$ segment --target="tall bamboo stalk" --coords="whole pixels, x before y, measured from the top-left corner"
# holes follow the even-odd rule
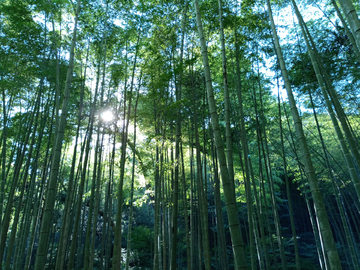
[[[120,178],[118,186],[118,190],[117,194],[118,202],[116,218],[116,227],[114,244],[113,265],[114,269],[120,268],[121,262],[121,233],[122,229],[121,226],[122,215],[123,193],[123,187],[125,171],[126,152],[128,131],[129,124],[130,120],[131,106],[133,94],[133,90],[137,58],[139,49],[140,33],[138,33],[138,37],[136,47],[134,59],[132,71],[131,84],[129,94],[129,102],[126,107],[126,95],[127,89],[125,85],[125,91],[124,102],[124,118],[123,125],[122,144],[121,149],[120,172]]]
[[[296,105],[284,60],[283,57],[273,18],[269,0],[267,0],[268,11],[273,35],[278,62],[280,66],[283,79],[285,83],[285,87],[287,91],[289,101],[292,115],[294,120],[295,127],[298,138],[299,144],[303,154],[303,161],[314,204],[315,211],[320,231],[322,244],[325,248],[327,255],[329,259],[329,263],[332,269],[340,270],[342,268],[335,244],[334,238],[331,229],[327,213],[326,213],[324,200],[316,178],[315,172],[306,140],[303,129],[302,124]]]
[[[349,39],[350,43],[359,63],[360,63],[360,52],[358,47],[357,46],[353,35],[340,11],[335,0],[331,0],[331,2],[335,9],[336,13],[340,20],[344,28],[346,34]]]
[[[136,101],[134,111],[134,137],[133,141],[134,145],[132,161],[132,171],[131,182],[130,201],[129,222],[128,228],[127,241],[127,252],[125,265],[125,269],[128,270],[129,268],[130,257],[131,245],[131,235],[133,216],[133,207],[134,201],[133,203],[134,191],[135,170],[136,154],[136,131],[137,127],[136,126],[137,122],[136,122],[139,93],[141,82],[141,74],[140,77],[139,85],[136,97]]]
[[[243,269],[247,269],[246,259],[245,254],[238,217],[238,212],[235,200],[233,195],[234,193],[232,189],[233,186],[230,181],[222,139],[216,105],[212,86],[212,82],[208,56],[203,30],[199,5],[197,0],[194,0],[194,5],[195,7],[197,24],[202,53],[204,69],[205,73],[206,85],[208,100],[212,126],[215,138],[215,142],[219,161],[220,169],[223,185],[226,206],[229,223],[230,232],[232,241],[235,263],[235,270]]]
[[[351,0],[339,0],[340,5],[345,15],[350,26],[351,31],[356,42],[358,50],[360,50],[360,21],[357,13],[353,4]]]
[[[177,110],[176,128],[175,147],[175,161],[176,159],[174,174],[174,181],[172,203],[172,223],[173,227],[172,240],[170,270],[177,270],[176,258],[177,250],[177,229],[178,207],[179,179],[179,168],[181,164],[180,159],[180,151],[181,129],[181,107],[179,106]],[[179,80],[176,86],[176,101],[179,102],[181,101],[182,82],[182,74],[184,43],[186,26],[187,16],[187,9],[188,5],[186,0],[185,2],[182,17],[182,29],[180,51],[180,68]]]
[[[283,135],[282,121],[281,116],[281,106],[280,99],[279,86],[279,82],[277,79],[278,89],[278,103],[279,121],[280,135],[281,143],[281,147],[283,158],[284,176],[286,185],[286,189],[288,204],[291,227],[291,229],[294,243],[295,259],[296,269],[299,270],[301,269],[301,265],[300,260],[298,244],[297,240],[297,236],[295,227],[294,216],[293,212],[292,201],[290,193],[290,186],[288,177],[287,166],[285,151]]]
[[[331,168],[326,148],[318,120],[313,100],[310,90],[309,91],[309,95],[311,104],[313,111],[314,116],[320,141],[323,149],[326,166],[328,171],[329,177],[331,181],[338,209],[339,209],[342,226],[344,230],[345,234],[345,238],[346,244],[349,247],[351,259],[353,265],[355,269],[359,269],[359,263],[356,254],[352,237],[351,238],[349,227],[346,220],[344,210],[339,198],[341,194],[339,195],[336,188],[334,176],[332,171]]]
[[[197,113],[197,105],[195,101],[197,94],[196,86],[194,87],[193,104],[193,114],[195,130],[196,159],[197,167],[197,185],[199,210],[199,214],[200,221],[199,219],[202,235],[202,240],[201,244],[203,244],[204,254],[204,264],[206,270],[211,270],[211,263],[210,246],[209,239],[208,216],[208,207],[206,197],[204,190],[204,185],[201,160],[201,155],[198,130]]]
[[[47,251],[49,232],[51,225],[52,214],[54,207],[58,174],[63,140],[64,136],[70,93],[73,71],[75,55],[76,36],[77,32],[77,26],[81,3],[81,0],[77,0],[77,6],[74,27],[73,35],[70,52],[69,66],[68,66],[62,109],[62,114],[60,119],[58,132],[55,143],[55,150],[51,166],[51,170],[48,188],[44,207],[44,211],[40,230],[39,243],[35,265],[35,270],[43,270],[46,263]]]
[[[356,162],[360,168],[360,154],[357,148],[357,145],[353,137],[344,112],[331,82],[330,78],[322,64],[316,49],[315,44],[299,11],[295,2],[292,0],[292,3],[299,21],[300,26],[306,43],[313,67],[329,113],[338,138],[349,170],[350,175],[355,187],[355,189],[359,199],[360,199],[360,179],[355,169],[350,152],[348,149],[345,139],[346,138],[350,146]],[[343,135],[338,125],[338,122],[331,105],[332,101],[345,134],[345,137]],[[328,97],[328,91],[330,95],[331,102]]]

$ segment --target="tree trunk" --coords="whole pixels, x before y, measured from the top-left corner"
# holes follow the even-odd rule
[[[334,240],[327,214],[325,208],[323,197],[317,181],[314,168],[311,159],[303,129],[302,124],[296,105],[288,75],[279,42],[272,14],[269,0],[267,0],[268,10],[277,55],[288,96],[291,110],[294,121],[299,143],[303,154],[303,160],[308,181],[314,203],[315,212],[317,217],[321,236],[322,244],[325,248],[330,262],[331,268],[338,270],[342,269],[339,257],[336,249]]]
[[[127,107],[126,104],[127,88],[125,84],[124,93],[124,115],[123,130],[121,150],[120,171],[120,177],[117,194],[118,202],[116,218],[116,227],[114,243],[113,264],[114,269],[120,269],[121,265],[121,222],[122,218],[123,190],[123,186],[125,171],[126,152],[128,131],[129,123],[130,119],[131,107],[133,92],[134,79],[136,66],[137,57],[139,48],[140,37],[140,33],[138,33],[138,37],[136,47],[132,72],[132,76],[129,97],[129,103]],[[126,113],[126,109],[128,110]]]
[[[283,135],[282,121],[281,116],[281,107],[279,89],[279,83],[277,79],[278,85],[278,103],[279,119],[280,135],[281,143],[281,147],[283,158],[284,175],[286,186],[287,199],[288,203],[290,220],[293,239],[294,243],[295,259],[296,268],[297,270],[301,270],[301,265],[300,261],[298,244],[297,240],[297,236],[295,227],[294,216],[293,212],[292,201],[290,193],[290,188],[287,170],[287,165],[285,151]]]
[[[1,173],[0,194],[0,226],[2,229],[3,219],[3,212],[4,200],[6,176],[6,159],[7,139],[7,115],[6,102],[6,98],[5,89],[3,89],[2,92],[2,97],[3,117],[3,124],[2,141],[1,162]],[[11,101],[12,97],[12,95],[10,99]],[[1,234],[1,230],[0,228],[0,232]]]
[[[86,69],[85,67],[84,82],[81,87],[80,100],[80,108],[78,114],[78,119],[76,135],[74,149],[72,159],[71,169],[69,177],[69,181],[66,200],[65,203],[64,213],[62,221],[62,226],[60,232],[59,246],[57,251],[57,255],[55,269],[60,270],[64,269],[65,256],[66,252],[66,247],[68,242],[68,238],[70,227],[71,222],[69,221],[71,209],[72,209],[72,205],[75,190],[74,189],[74,180],[76,164],[76,159],[78,143],[79,136],[81,123],[83,104],[84,93],[86,76]],[[89,54],[89,48],[88,46],[86,61],[87,62]]]
[[[136,152],[136,116],[139,96],[139,92],[141,83],[141,74],[140,77],[139,86],[138,88],[135,106],[134,113],[134,135],[133,144],[134,142],[132,165],[131,188],[130,195],[130,202],[129,221],[127,239],[127,252],[125,266],[125,270],[129,270],[130,255],[131,247],[131,232],[132,228],[133,212],[133,206],[134,188],[135,172]]]
[[[351,0],[339,0],[340,5],[347,19],[350,26],[351,31],[356,42],[358,50],[360,50],[360,21],[357,13],[353,4]]]
[[[198,130],[197,113],[197,105],[195,101],[197,97],[197,91],[196,86],[192,88],[194,89],[193,102],[193,112],[195,131],[196,158],[197,168],[197,188],[198,194],[199,214],[199,219],[202,236],[202,241],[204,252],[204,256],[205,270],[211,270],[211,260],[209,239],[208,216],[208,208],[206,196],[204,192],[204,188],[203,177],[201,162],[201,154],[200,147]]]
[[[159,247],[159,225],[160,227],[159,212],[160,208],[159,206],[160,202],[158,198],[159,198],[160,194],[159,194],[161,189],[160,184],[160,174],[159,170],[160,154],[159,147],[160,146],[156,145],[156,154],[155,175],[155,188],[154,205],[155,203],[154,210],[154,252],[153,269],[155,270],[159,270],[159,255],[160,257],[158,245]],[[155,110],[155,132],[158,137],[159,133],[158,128],[159,123],[156,116],[158,114]]]
[[[352,34],[350,29],[349,29],[347,24],[338,7],[335,1],[336,0],[331,0],[331,2],[335,9],[336,13],[340,20],[345,30],[345,32],[347,36],[348,37],[353,50],[356,56],[358,62],[360,63],[360,53],[359,49],[356,44],[353,34]]]
[[[40,184],[40,191],[38,197],[35,197],[35,203],[33,211],[33,215],[31,229],[30,237],[25,263],[24,269],[26,270],[30,269],[30,266],[33,248],[34,246],[36,233],[38,225],[40,219],[41,209],[41,203],[43,199],[43,197],[45,186],[45,182],[47,178],[47,174],[50,161],[49,159],[50,151],[50,144],[52,141],[52,137],[49,135],[46,150],[44,166],[42,171],[42,175]],[[52,132],[53,126],[51,122],[49,129],[49,134],[52,134]],[[52,116],[54,116],[55,112],[55,110],[53,110]],[[20,270],[20,267],[16,268]]]
[[[26,131],[23,145],[20,144],[17,151],[17,155],[13,173],[12,178],[10,190],[8,194],[6,209],[2,221],[3,223],[0,229],[1,232],[0,237],[0,262],[2,262],[6,245],[6,241],[8,230],[10,223],[12,210],[12,206],[14,201],[15,192],[20,178],[20,171],[23,164],[24,159],[27,146],[29,142],[30,136],[32,132],[34,119],[36,114],[35,113],[40,105],[40,101],[41,95],[43,88],[43,80],[41,80],[39,89],[35,97],[35,104],[32,112],[30,116],[29,122],[27,126],[28,131]],[[11,164],[11,162],[8,163]]]
[[[82,166],[79,188],[77,201],[75,205],[75,213],[74,230],[72,236],[72,241],[70,247],[70,252],[68,264],[68,270],[73,269],[76,251],[77,241],[78,234],[81,216],[82,198],[83,200],[84,189],[87,169],[89,164],[88,164],[90,152],[90,145],[92,137],[94,120],[95,109],[97,100],[98,87],[96,86],[94,99],[91,110],[91,114],[89,120],[89,124],[88,133],[85,139],[85,155],[84,160]],[[81,239],[82,231],[80,237]]]
[[[184,213],[185,229],[185,233],[187,252],[187,269],[191,269],[191,252],[190,247],[189,228],[188,210],[187,199],[187,193],[185,173],[184,160],[182,143],[180,140],[181,165],[182,167],[181,173],[182,171],[181,182],[183,190],[183,203]]]
[[[233,194],[232,185],[230,181],[222,139],[220,131],[219,123],[213,90],[212,86],[212,82],[207,51],[202,25],[200,11],[198,1],[194,0],[194,4],[195,6],[197,23],[202,52],[206,83],[207,93],[212,126],[215,138],[215,142],[219,161],[220,169],[223,185],[225,199],[230,231],[232,242],[235,262],[236,270],[247,269],[244,245],[241,234],[238,217],[238,212],[235,200]]]
[[[345,134],[347,140],[354,155],[356,162],[360,168],[360,154],[357,148],[356,143],[350,131],[349,126],[346,120],[346,117],[340,104],[337,98],[337,96],[331,82],[329,81],[329,77],[323,66],[319,57],[314,43],[298,9],[295,2],[293,0],[293,5],[297,15],[301,29],[305,39],[311,60],[316,76],[324,97],[327,108],[331,118],[333,124],[342,149],[349,171],[351,178],[353,182],[359,199],[360,199],[360,179],[357,173],[353,164],[351,155],[349,151],[342,133],[338,125],[337,119],[334,113],[326,90],[325,85],[329,91],[331,99],[333,103],[338,116]],[[322,72],[325,77],[325,83],[323,79]],[[310,45],[310,41],[311,42],[313,46]]]
[[[180,151],[181,129],[181,109],[179,103],[177,111],[176,129],[175,148],[175,168],[174,173],[175,173],[172,202],[173,207],[172,208],[172,233],[172,240],[170,270],[177,270],[176,264],[177,244],[177,226],[178,210],[179,176],[180,156]],[[176,101],[179,102],[181,101],[182,79],[183,54],[184,48],[184,42],[186,26],[187,16],[187,10],[188,4],[186,0],[184,4],[185,6],[182,16],[182,32],[181,36],[180,59],[180,68],[179,81],[176,85]]]
[[[335,181],[333,173],[331,169],[330,163],[321,131],[316,112],[312,97],[310,90],[309,89],[309,93],[311,105],[313,109],[313,112],[318,132],[321,143],[323,149],[326,166],[328,170],[329,177],[331,181],[338,209],[339,209],[342,225],[345,233],[346,241],[346,245],[349,247],[351,258],[352,263],[355,269],[360,269],[354,246],[353,239],[350,234],[349,226],[348,225],[345,216],[344,210],[340,201],[340,196],[341,196],[336,189]]]
[[[62,107],[62,113],[57,136],[56,137],[54,152],[51,166],[51,170],[48,188],[44,207],[44,211],[40,230],[39,243],[35,265],[35,270],[43,270],[46,263],[47,252],[49,231],[51,227],[52,212],[53,212],[55,200],[58,173],[62,146],[65,129],[69,98],[70,100],[70,91],[72,79],[75,54],[76,37],[77,27],[78,18],[80,10],[81,0],[78,0],[72,41],[70,52],[70,57],[66,80],[66,84],[64,92],[64,97]]]
[[[215,206],[217,233],[218,243],[219,257],[221,269],[226,270],[228,269],[228,259],[226,247],[225,234],[224,222],[223,217],[222,206],[220,190],[220,182],[218,172],[218,168],[216,160],[217,159],[213,144],[213,138],[212,133],[210,128],[210,135],[212,154],[212,160],[214,172],[214,188]]]
[[[265,130],[266,130],[265,125],[265,118],[263,112],[263,106],[261,88],[259,81],[260,93],[260,102],[261,108],[260,113],[262,124],[260,127],[263,131],[263,139],[261,135],[260,140],[264,156],[264,162],[267,169],[267,176],[269,183],[269,187],[272,204],[273,215],[276,230],[277,240],[279,248],[282,265],[283,270],[287,270],[287,264],[286,260],[282,234],[280,221],[277,207],[276,202],[274,187],[273,174],[272,175],[271,163],[268,144],[267,141],[267,136]],[[255,103],[255,107],[256,115],[258,115],[257,111],[257,107],[256,96],[254,92]],[[264,147],[265,144],[265,149]]]
[[[192,134],[191,135],[189,134],[190,145],[189,150],[190,170],[190,221],[191,241],[191,269],[195,269],[195,223],[194,218],[195,220],[194,205],[194,193],[195,191],[194,186],[194,182],[193,163],[193,123],[191,120],[191,127],[188,132]]]
[[[229,175],[229,180],[232,186],[233,194],[235,200],[236,200],[235,195],[234,173],[233,162],[233,156],[231,132],[230,121],[230,105],[228,85],[227,67],[227,63],[225,45],[224,28],[223,24],[222,11],[222,1],[218,0],[219,19],[220,23],[220,34],[221,50],[222,64],[223,80],[224,94],[225,112],[226,134],[226,153],[227,163]]]

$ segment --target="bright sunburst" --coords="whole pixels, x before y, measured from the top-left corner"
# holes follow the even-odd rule
[[[112,112],[108,110],[107,110],[103,112],[102,111],[101,116],[102,120],[106,122],[111,122],[114,118],[114,116]]]

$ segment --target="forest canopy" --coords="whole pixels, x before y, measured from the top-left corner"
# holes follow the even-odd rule
[[[359,2],[353,0],[287,1],[262,0],[222,1],[52,0],[2,0],[0,6],[0,269],[56,269],[155,269],[223,269],[284,269],[360,269],[360,152],[359,141],[360,37]]]

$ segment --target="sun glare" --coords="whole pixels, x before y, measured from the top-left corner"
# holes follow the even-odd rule
[[[114,118],[114,116],[112,112],[108,110],[103,112],[102,111],[101,116],[102,120],[106,122],[111,122]]]

